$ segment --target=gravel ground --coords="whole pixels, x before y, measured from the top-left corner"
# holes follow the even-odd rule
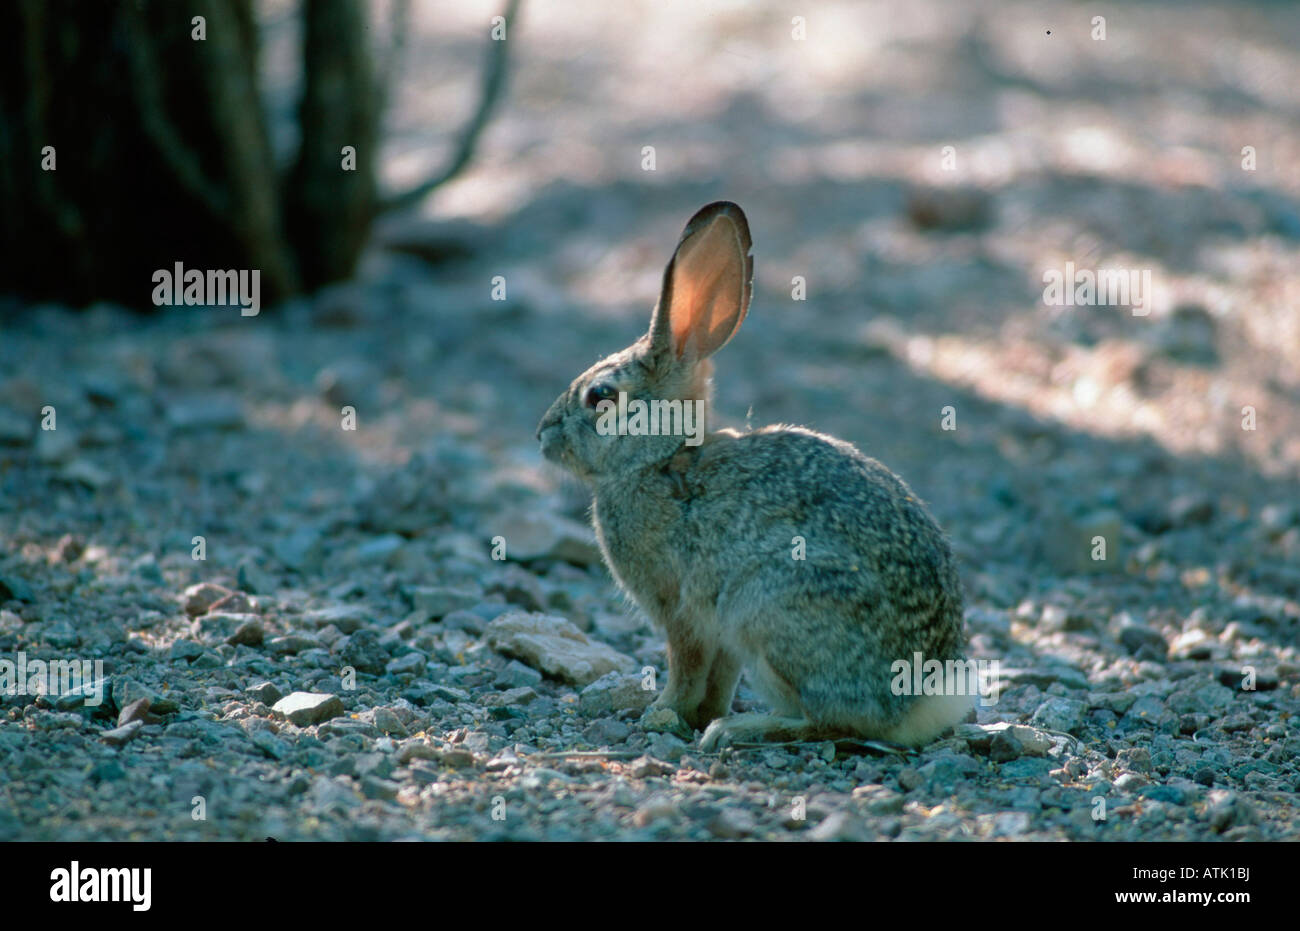
[[[784,12],[645,7],[644,29],[624,30],[594,3],[573,16],[531,9],[512,98],[477,168],[432,203],[446,221],[410,220],[384,228],[357,281],[250,319],[228,310],[174,310],[148,319],[111,306],[22,308],[0,339],[0,658],[102,660],[104,695],[0,695],[0,839],[803,839],[1274,840],[1300,837],[1300,209],[1298,83],[1266,78],[1300,72],[1300,13],[1279,4],[1245,5],[1229,26],[1210,6],[1145,4],[1113,29],[1104,62],[1082,26],[1039,4],[906,5],[827,4],[812,21],[821,56],[787,45]],[[755,238],[756,296],[747,325],[718,358],[719,414],[730,423],[802,422],[849,439],[905,476],[951,534],[967,591],[970,656],[1000,663],[1003,689],[974,723],[913,754],[841,742],[700,753],[695,737],[658,731],[642,714],[665,670],[663,642],[615,589],[586,528],[584,492],[543,467],[533,436],[538,417],[574,374],[643,329],[662,264],[691,210],[722,195],[746,206]],[[1040,274],[1066,260],[1153,268],[1162,290],[1147,318],[1115,308],[1044,308]],[[460,53],[437,29],[477,35],[471,10],[412,30],[410,83],[434,86]],[[395,136],[463,87],[398,103]],[[930,170],[947,140],[969,167],[955,187]],[[1245,182],[1235,152],[1256,137],[1269,155]],[[648,181],[637,165],[642,144],[658,145],[661,170]],[[462,257],[433,267],[420,259],[452,240]],[[1076,543],[1099,534],[1112,543],[1104,561]],[[868,36],[869,66],[837,36]],[[809,301],[789,301],[794,274],[808,277]],[[492,276],[507,277],[508,300],[489,299]],[[1242,407],[1256,409],[1258,429],[1242,430]],[[736,709],[761,706],[743,684]],[[1214,52],[1215,70],[1185,59]]]

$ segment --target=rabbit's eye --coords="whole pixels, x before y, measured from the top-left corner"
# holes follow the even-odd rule
[[[616,390],[609,384],[601,383],[589,387],[584,397],[584,404],[588,407],[593,409],[602,401],[615,399],[617,394]]]

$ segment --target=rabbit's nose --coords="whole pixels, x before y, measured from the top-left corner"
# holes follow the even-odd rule
[[[562,418],[560,412],[556,410],[556,406],[554,405],[548,410],[539,423],[536,433],[536,439],[540,442],[545,431],[550,427],[557,425]]]
[[[557,418],[548,413],[539,423],[536,433],[536,438],[540,443],[543,433],[557,422]]]

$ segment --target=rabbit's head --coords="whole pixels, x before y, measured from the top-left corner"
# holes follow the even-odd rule
[[[751,241],[745,214],[734,202],[716,202],[701,209],[688,222],[664,274],[662,290],[647,333],[626,349],[602,359],[581,375],[557,398],[540,422],[537,435],[545,457],[590,482],[667,460],[690,438],[682,433],[619,433],[611,421],[621,402],[681,402],[684,409],[689,401],[700,432],[705,428],[711,386],[709,357],[728,341],[745,318],[752,291]],[[671,405],[653,407],[667,413]]]

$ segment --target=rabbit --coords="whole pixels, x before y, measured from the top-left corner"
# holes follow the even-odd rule
[[[627,399],[692,401],[708,415],[713,355],[732,338],[746,316],[752,292],[751,239],[744,211],[731,201],[703,206],[687,223],[666,271],[649,330],[632,345],[598,362],[573,381],[546,412],[536,432],[544,459],[564,467],[588,484],[593,494],[592,522],[603,557],[616,581],[666,636],[668,669],[664,690],[651,707],[672,709],[693,730],[704,731],[699,747],[706,752],[737,743],[858,737],[921,746],[968,716],[975,702],[973,694],[895,694],[892,665],[896,660],[959,660],[964,646],[962,596],[951,547],[926,507],[900,478],[847,442],[797,426],[777,425],[742,432],[732,429],[707,430],[695,445],[682,435],[616,435],[598,429],[598,418],[623,391]],[[729,714],[742,668],[774,713]],[[795,558],[798,541],[804,540],[804,559]]]

